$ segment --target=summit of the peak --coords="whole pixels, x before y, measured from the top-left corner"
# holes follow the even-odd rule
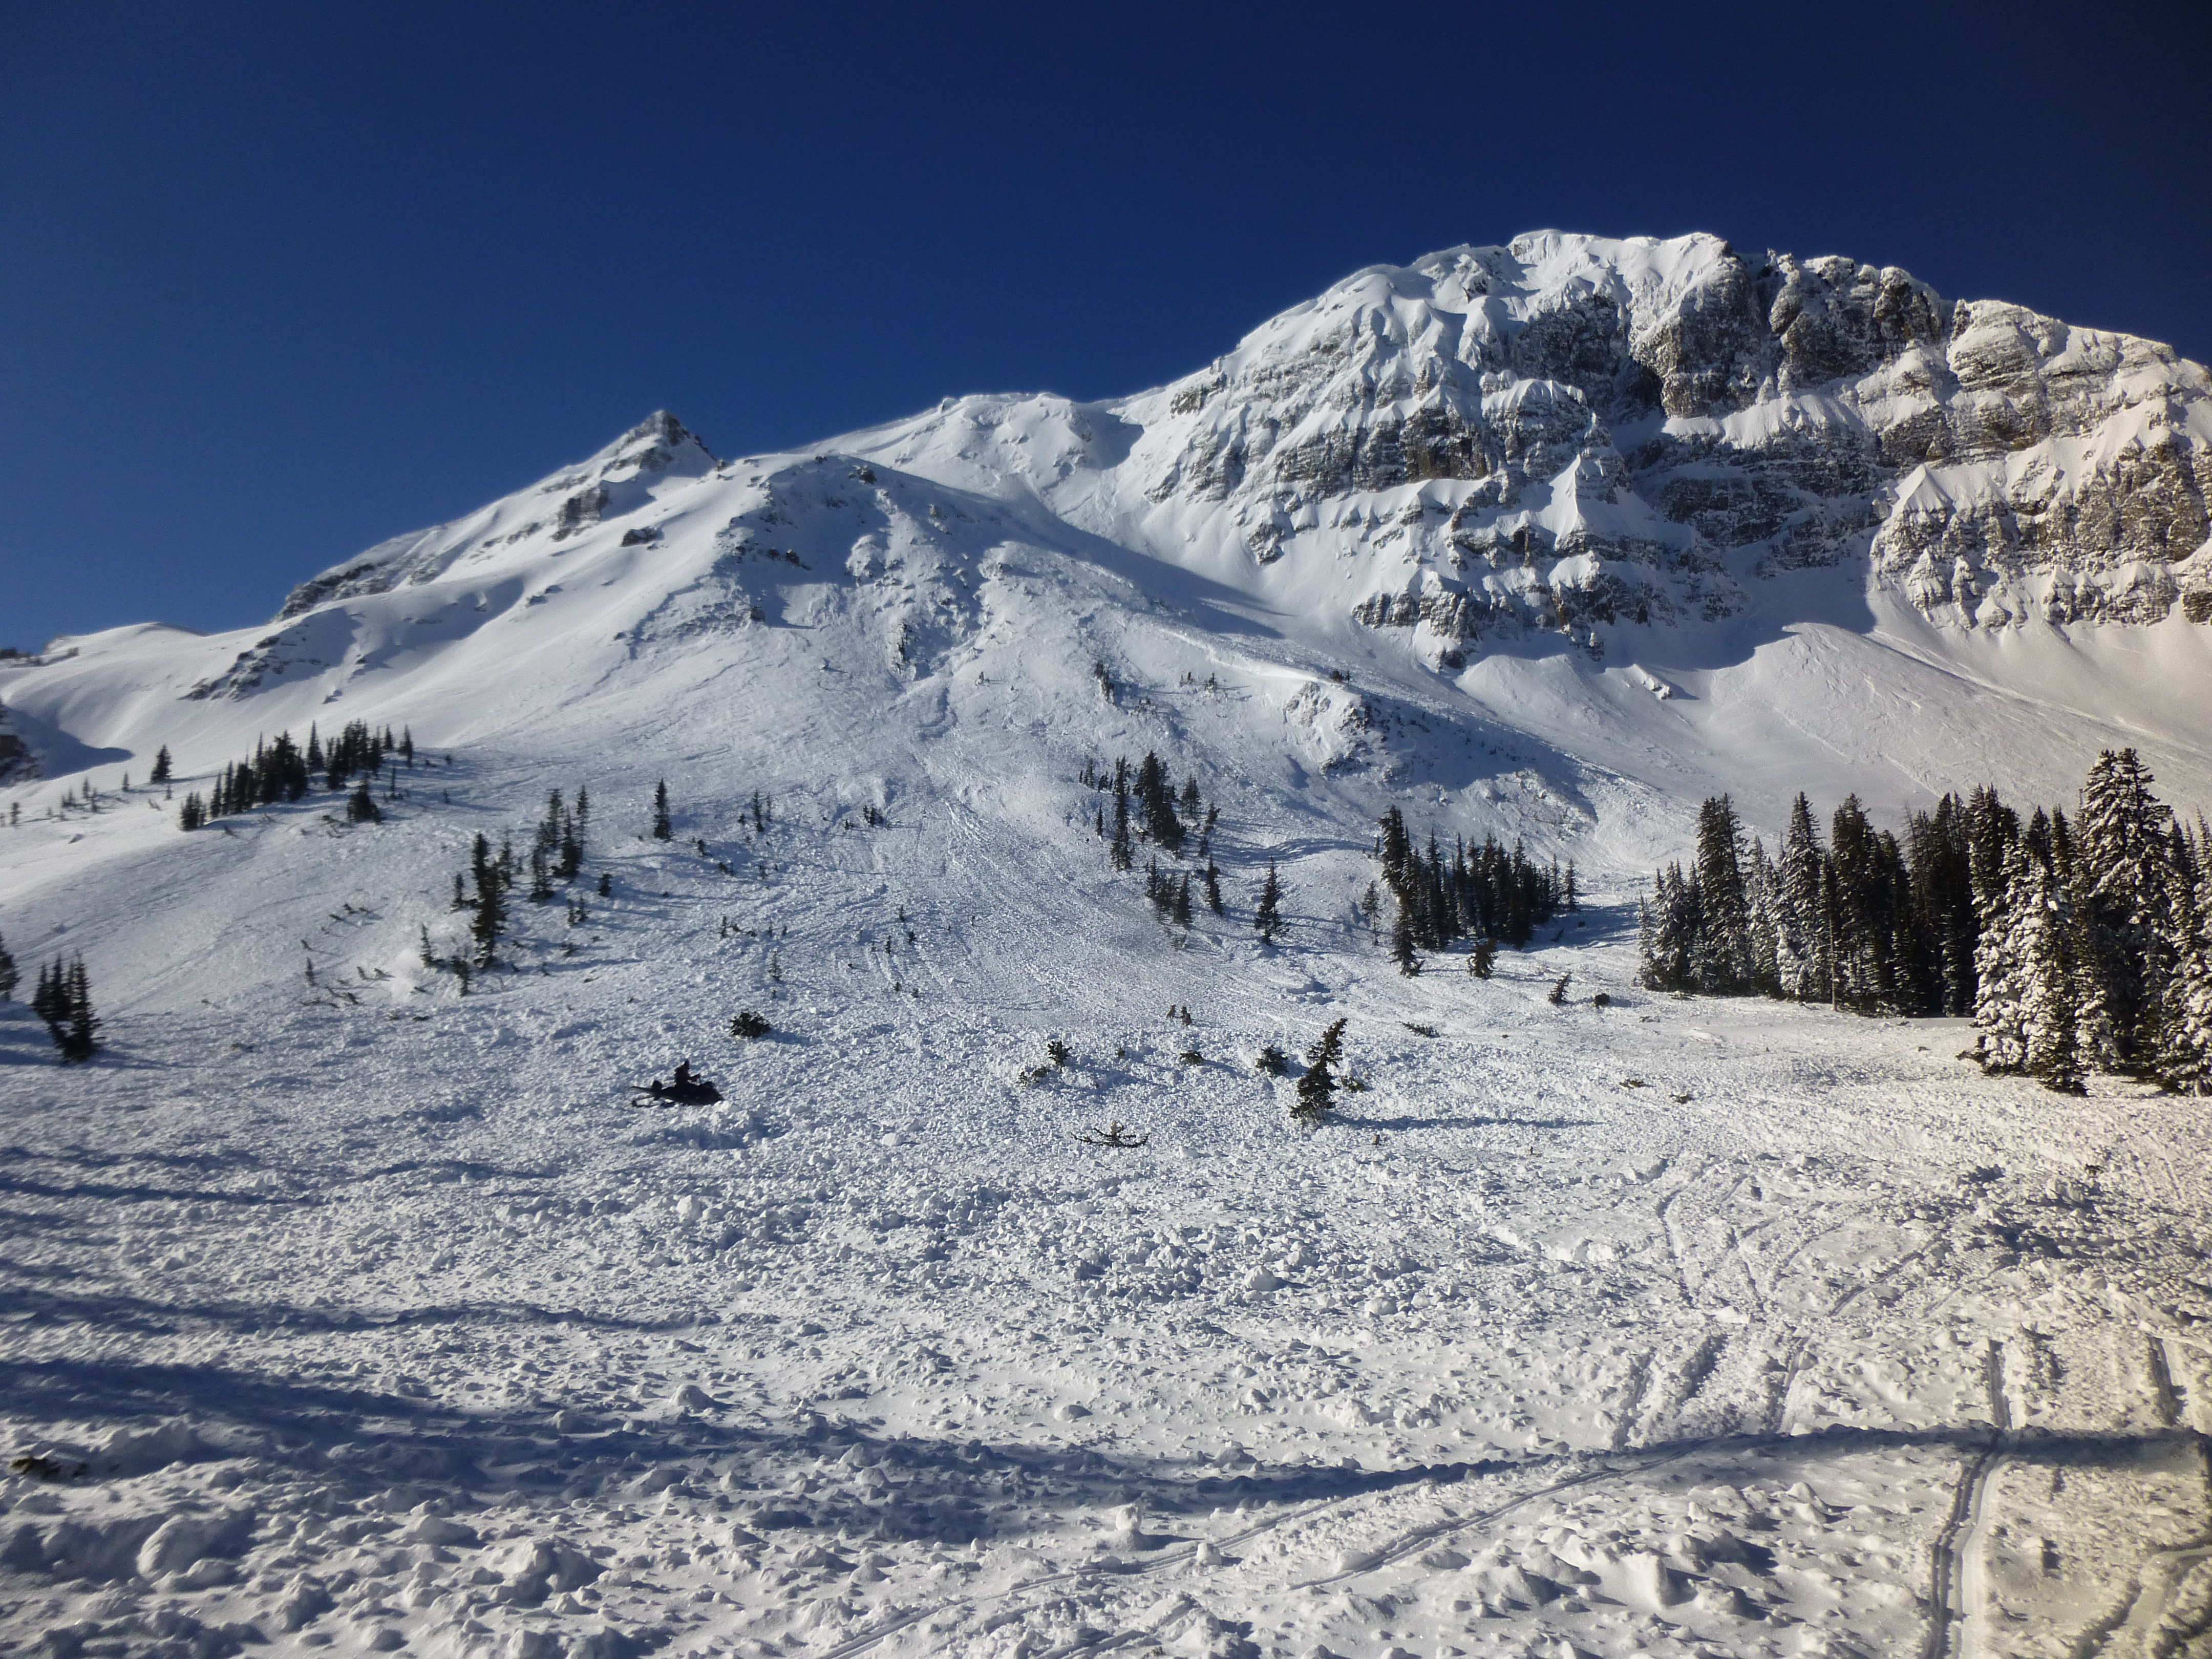
[[[636,463],[645,471],[659,471],[675,463],[686,449],[696,451],[709,465],[719,465],[720,459],[672,410],[659,409],[623,434],[592,458],[593,464]]]

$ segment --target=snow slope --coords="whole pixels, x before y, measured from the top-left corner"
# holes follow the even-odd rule
[[[301,586],[268,627],[207,638],[148,625],[0,660],[0,702],[39,764],[0,838],[0,929],[24,966],[82,951],[110,1041],[94,1066],[62,1071],[19,1005],[0,1005],[0,1107],[8,1115],[0,1412],[19,1470],[0,1486],[0,1642],[55,1655],[398,1649],[513,1659],[679,1653],[1972,1653],[2170,1650],[2207,1615],[2206,1111],[2106,1079],[2087,1103],[1978,1077],[1956,1025],[1653,998],[1632,985],[1633,888],[1720,788],[1769,833],[1798,788],[1890,812],[1973,781],[2063,800],[2099,747],[2132,742],[2185,808],[2212,798],[2212,630],[2188,614],[2189,561],[2132,559],[2166,607],[2019,603],[2058,573],[2030,559],[1938,604],[1891,577],[1875,519],[1802,482],[1807,411],[1888,432],[1857,379],[1961,339],[1957,311],[1883,273],[1744,265],[1720,245],[1539,237],[1355,276],[1186,383],[1109,405],[979,397],[799,453],[721,462],[667,416],[464,520],[391,541]],[[1417,833],[1498,835],[1576,862],[1594,901],[1483,982],[1446,959],[1402,980],[1358,912],[1375,816],[1396,803]],[[376,825],[345,826],[324,793],[184,835],[144,772],[167,744],[184,793],[266,735],[358,720],[410,729],[422,750]],[[1082,767],[1152,750],[1216,803],[1228,915],[1168,929],[1104,860]],[[463,948],[447,896],[475,834],[526,838],[550,788],[593,798],[582,915],[515,898],[515,934],[470,996],[421,957]],[[1361,1091],[1312,1134],[1252,1059],[1342,1018]],[[2168,460],[2195,441],[2199,372],[2132,342],[2112,375],[2164,375]],[[688,1055],[724,1086],[724,1108],[633,1110],[623,1088]],[[1272,949],[1248,925],[1267,861],[1283,869],[1291,927]],[[1791,466],[1802,498],[1760,538],[1722,544],[1722,496],[1741,533]],[[1862,457],[1851,500],[1891,501],[1913,471]],[[1947,367],[1947,443],[1992,395]],[[1149,1144],[1103,1150],[1078,1138],[1118,1120]],[[676,838],[641,835],[665,778]],[[756,1043],[727,1034],[744,1007],[775,1027]]]

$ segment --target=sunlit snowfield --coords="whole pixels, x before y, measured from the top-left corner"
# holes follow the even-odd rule
[[[631,1655],[2131,1655],[2212,1650],[2211,1340],[2202,1316],[2208,1108],[2100,1076],[2086,1102],[1980,1075],[1966,1028],[1636,988],[1634,894],[1722,793],[1771,849],[1801,789],[1822,822],[1850,793],[1882,828],[1975,784],[2069,811],[2098,751],[2133,747],[2184,815],[2212,803],[2212,643],[2190,529],[2212,382],[2161,349],[1977,304],[1977,330],[1910,345],[1869,308],[1882,294],[1941,316],[1899,273],[1822,263],[1820,325],[1791,346],[1717,240],[1620,243],[1547,234],[1352,276],[1180,383],[1109,404],[975,397],[799,453],[722,460],[666,414],[524,489],[311,576],[269,623],[206,637],[149,623],[0,659],[5,726],[44,770],[7,779],[0,923],[26,976],[82,952],[106,1048],[66,1069],[20,1003],[0,1004],[0,1642],[53,1659],[406,1650],[432,1659],[629,1659]],[[1411,831],[1575,859],[1589,902],[1477,981],[1447,951],[1407,980],[1360,905],[1387,810]],[[1096,770],[1152,752],[1214,808],[1226,915],[1167,926],[1105,855]],[[352,724],[411,732],[423,761],[380,786],[386,822],[348,827],[331,791],[179,832],[182,805],[263,743]],[[496,969],[460,995],[455,874],[582,784],[594,805],[580,879],[539,905],[517,884]],[[1712,385],[1766,363],[1753,402],[1679,418],[1654,405],[1631,341],[1705,340]],[[1299,1054],[1341,1018],[1352,1091],[1310,1133],[1261,1050]],[[633,1107],[628,1090],[688,1058],[729,1096],[721,1109]],[[1269,861],[1284,878],[1286,933],[1271,950],[1251,924]],[[2019,513],[2091,539],[2016,557]],[[1936,389],[1954,456],[1927,466]],[[665,778],[674,837],[645,837]]]
[[[1638,992],[1622,905],[1598,903],[1482,983],[1446,956],[1410,982],[1308,882],[1279,950],[1206,916],[1177,950],[1083,846],[1035,881],[984,822],[947,808],[918,828],[611,847],[618,889],[580,933],[524,904],[515,964],[465,1000],[409,954],[436,884],[403,904],[335,888],[307,939],[319,977],[156,1022],[117,1015],[97,1065],[62,1070],[19,1004],[5,1008],[6,1440],[88,1476],[7,1480],[2,1629],[23,1650],[711,1653],[1935,1653],[2167,1652],[2212,1609],[2204,1452],[2212,1366],[2200,1286],[2206,1109],[2101,1079],[2086,1103],[1978,1074],[1964,1027]],[[1300,1049],[1340,1013],[1358,1092],[1316,1133],[1290,1123],[1291,1086],[1252,1069],[1261,1043]],[[377,836],[451,841],[436,813],[341,836],[307,809],[246,823],[268,860],[331,860]],[[726,1088],[723,1109],[632,1109],[619,1085],[685,1054]],[[724,1035],[738,1006],[763,1009],[776,1032],[752,1044]],[[1109,1151],[1078,1138],[1116,1119],[1151,1143]],[[747,890],[717,867],[738,850],[775,866]]]

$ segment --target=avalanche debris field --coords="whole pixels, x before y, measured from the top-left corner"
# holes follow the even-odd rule
[[[96,1064],[62,1069],[21,1005],[1,1005],[0,1269],[0,1639],[10,1651],[71,1656],[403,1650],[434,1655],[1258,1655],[2175,1653],[2212,1620],[2212,1334],[2203,1285],[2206,1108],[2101,1078],[2085,1102],[1979,1075],[1963,1022],[1865,1020],[1818,1009],[1659,997],[1632,988],[1633,921],[1601,902],[1479,981],[1447,957],[1408,981],[1369,942],[1300,917],[1274,951],[1222,924],[1134,966],[1114,940],[942,879],[903,921],[835,838],[735,926],[708,914],[712,866],[678,847],[617,854],[624,884],[573,960],[554,947],[467,998],[389,987],[412,925],[349,903],[322,925],[322,981],[111,1031]],[[1253,1069],[1261,1043],[1301,1050],[1341,1014],[1353,1091],[1310,1133],[1290,1121],[1293,1083]],[[633,1108],[622,1087],[685,1054],[728,1093],[718,1108]],[[775,1027],[750,1043],[722,1034],[742,1002]],[[1112,1121],[1147,1145],[1083,1145]],[[689,916],[684,953],[645,951]]]

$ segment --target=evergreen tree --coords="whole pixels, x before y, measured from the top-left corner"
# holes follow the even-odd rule
[[[95,1016],[89,991],[88,976],[81,955],[73,961],[68,972],[65,988],[66,1026],[55,1036],[64,1064],[88,1061],[98,1047],[97,1037],[102,1024]]]
[[[1653,990],[1686,991],[1694,989],[1697,938],[1703,912],[1694,876],[1686,878],[1679,865],[1671,865],[1655,878],[1654,893],[1644,915],[1646,923],[1639,940],[1639,981]]]
[[[1977,1057],[1985,1071],[1996,1073],[2024,1072],[2029,1060],[2026,1005],[2029,994],[2026,957],[2027,927],[2017,912],[2031,901],[2029,866],[2043,867],[2024,841],[2015,841],[2005,854],[2002,875],[1987,886],[1979,909],[1983,925],[1976,955],[1977,999],[1973,1020],[1978,1033]]]
[[[2082,789],[2074,882],[2083,909],[2089,961],[2085,964],[2099,983],[2118,1065],[2131,1066],[2154,1058],[2159,1051],[2158,1023],[2171,964],[2169,810],[2150,794],[2151,775],[2132,748],[2100,754]]]
[[[172,777],[172,759],[167,745],[163,744],[158,750],[149,776],[149,782],[153,784],[167,784]]]
[[[15,960],[6,949],[4,938],[0,938],[0,1002],[10,999],[19,981],[19,972]]]
[[[672,828],[669,808],[668,794],[665,781],[657,783],[653,801],[653,815],[651,833],[653,838],[666,841],[672,838]]]
[[[1779,915],[1780,874],[1778,867],[1767,857],[1762,842],[1755,835],[1751,840],[1744,872],[1747,910],[1748,964],[1745,989],[1753,994],[1771,997],[1780,996],[1779,948]]]
[[[60,964],[56,961],[40,968],[29,1006],[35,1015],[52,1030],[57,1030],[66,1014]]]
[[[477,948],[476,967],[485,969],[495,967],[496,943],[508,920],[503,896],[507,884],[508,860],[492,860],[487,838],[481,832],[476,836],[471,854],[476,891],[470,933]]]
[[[2159,1075],[2167,1087],[2185,1095],[2212,1095],[2212,928],[2208,928],[2208,911],[2212,911],[2212,878],[2198,887],[2178,883],[2169,921],[2169,952],[2172,962],[2160,1025],[2162,1043]]]
[[[1157,913],[1164,918],[1172,902],[1173,884],[1163,878],[1156,858],[1148,860],[1146,884],[1146,896]]]
[[[356,788],[347,800],[347,817],[349,823],[381,823],[383,814],[371,794],[368,782],[365,779]]]
[[[1692,958],[1696,988],[1708,994],[1738,994],[1750,980],[1749,906],[1741,865],[1741,830],[1729,797],[1725,794],[1703,802],[1698,821],[1696,874],[1700,916]]]
[[[207,823],[207,811],[201,796],[195,793],[188,793],[179,809],[179,822],[180,829],[188,831],[197,830]]]
[[[1468,959],[1468,971],[1474,977],[1485,980],[1491,978],[1493,973],[1496,951],[1495,942],[1486,937],[1478,939]]]
[[[554,875],[563,883],[574,880],[580,873],[586,850],[583,827],[586,797],[580,786],[578,791],[576,811],[562,815],[559,827]],[[553,799],[557,803],[559,796],[556,790]]]
[[[1307,1069],[1298,1080],[1292,1115],[1295,1120],[1310,1124],[1319,1124],[1333,1107],[1336,1087],[1335,1067],[1340,1059],[1342,1037],[1346,1021],[1340,1018],[1325,1029],[1322,1037],[1306,1052]]]
[[[1219,871],[1209,857],[1203,873],[1204,896],[1208,908],[1217,915],[1223,915],[1224,908],[1219,885]]]
[[[1405,906],[1401,905],[1398,908],[1394,927],[1392,947],[1393,960],[1402,975],[1412,976],[1419,973],[1420,962],[1415,952],[1413,934],[1410,914]]]
[[[2077,969],[2069,892],[2053,868],[2030,856],[2021,868],[2022,884],[2014,906],[2013,918],[2020,968],[2020,1025],[2025,1053],[2022,1068],[2057,1092],[2085,1093],[2081,1073]]]
[[[1114,870],[1126,871],[1132,867],[1133,860],[1129,809],[1128,768],[1125,758],[1117,757],[1115,769],[1113,832],[1109,845],[1109,861]]]
[[[1263,943],[1271,943],[1281,926],[1279,912],[1280,889],[1275,860],[1271,857],[1255,909],[1254,922],[1255,931]]]
[[[86,971],[81,956],[67,965],[57,957],[40,971],[30,1006],[46,1025],[64,1065],[88,1060],[97,1047],[97,1035],[100,1024],[94,1012]]]
[[[1187,930],[1192,924],[1193,913],[1190,876],[1187,871],[1182,876],[1176,891],[1173,905],[1173,919],[1176,925]]]
[[[1143,817],[1142,832],[1173,854],[1179,853],[1184,838],[1184,828],[1176,811],[1168,770],[1154,753],[1147,751],[1138,770],[1133,792]]]

